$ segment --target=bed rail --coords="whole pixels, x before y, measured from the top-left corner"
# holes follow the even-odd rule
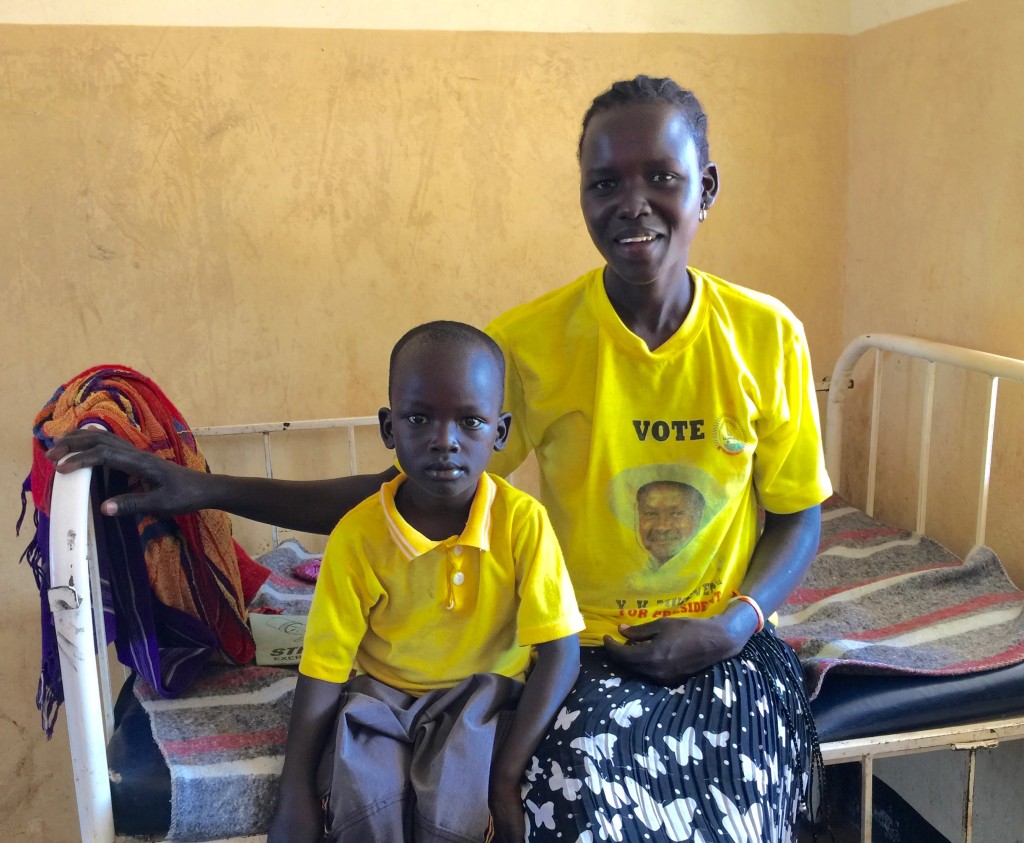
[[[91,468],[55,476],[50,513],[50,586],[48,598],[58,633],[59,653],[82,843],[113,843],[115,838],[106,748],[113,726],[113,699],[101,607],[95,597],[99,580],[90,509]],[[364,417],[193,428],[196,437],[259,435],[263,441],[266,477],[274,477],[271,435],[302,431],[337,429],[345,433],[350,473],[357,473],[355,429],[379,424],[376,417]],[[93,645],[94,641],[100,641],[98,652]],[[278,542],[275,527],[274,546]]]
[[[89,500],[92,469],[86,468],[66,475],[55,474],[52,499],[61,503],[52,508],[50,523],[50,588],[47,596],[56,628],[65,701],[65,708],[82,840],[91,843],[107,843],[115,838],[107,768],[106,745],[109,735],[110,709],[103,705],[101,698],[111,699],[109,680],[101,684],[99,659],[93,645],[95,628],[103,629],[102,618],[94,618],[91,583],[95,581],[90,570],[96,559]],[[106,694],[102,693],[100,685],[106,685]]]
[[[210,437],[259,435],[262,441],[264,457],[264,474],[269,479],[274,478],[271,435],[279,433],[320,430],[341,430],[345,432],[350,475],[358,473],[358,465],[356,445],[356,429],[360,427],[377,427],[379,423],[377,416],[335,418],[319,420],[310,420],[199,427],[193,428],[192,432],[197,438]],[[271,525],[272,547],[277,547],[279,543],[279,531],[277,525]]]
[[[881,392],[886,353],[895,353],[927,361],[922,411],[923,424],[918,460],[917,499],[915,532],[925,532],[936,369],[939,364],[985,375],[989,381],[985,421],[985,436],[982,443],[983,467],[979,488],[974,546],[984,544],[987,519],[993,443],[999,379],[1005,379],[1024,383],[1024,361],[980,351],[912,337],[890,334],[865,334],[852,341],[837,360],[830,381],[832,387],[828,392],[825,435],[825,459],[828,472],[836,490],[841,486],[844,404],[850,390],[835,386],[850,383],[857,363],[865,353],[875,350],[875,364],[871,407],[866,512],[872,516],[874,508]]]
[[[88,584],[96,553],[90,542],[89,469],[66,475],[57,475],[51,519],[51,589],[48,596],[61,632],[60,656],[82,838],[90,843],[112,843],[114,835],[106,760],[107,724],[111,723],[109,673],[104,666],[105,646],[98,657],[93,648],[94,631],[103,625],[94,621]],[[849,391],[835,386],[849,382],[858,361],[867,351],[876,351],[869,465],[869,511],[873,504],[882,367],[886,354],[904,354],[928,361],[923,410],[924,422],[918,477],[918,530],[923,532],[935,371],[936,365],[949,365],[985,374],[990,379],[986,411],[986,431],[976,539],[979,544],[984,538],[998,382],[1002,379],[1024,382],[1024,361],[902,336],[877,334],[858,337],[844,350],[834,369],[827,404],[826,435],[826,463],[836,488],[841,483],[841,453],[843,441],[843,404]],[[871,818],[871,772],[874,758],[941,747],[969,750],[968,794],[965,799],[966,841],[972,841],[969,815],[973,801],[974,752],[1001,740],[1024,737],[1024,717],[1007,719],[922,733],[906,733],[822,744],[826,764],[859,759],[865,774],[863,816]],[[194,428],[197,437],[258,435],[262,438],[266,476],[274,477],[271,437],[295,431],[337,429],[344,433],[351,473],[357,473],[355,440],[356,428],[377,425],[376,416],[309,421],[285,422]],[[862,824],[864,841],[871,841],[871,821]]]
[[[825,461],[833,486],[840,489],[844,424],[844,403],[852,387],[854,368],[866,353],[875,351],[870,418],[866,513],[873,514],[878,456],[878,438],[884,365],[887,355],[897,354],[927,361],[922,402],[922,429],[918,460],[915,532],[925,532],[936,369],[940,365],[981,374],[988,378],[982,447],[982,470],[979,482],[974,546],[983,545],[985,539],[999,380],[1024,383],[1024,361],[989,353],[911,337],[889,334],[865,334],[852,341],[843,351],[833,369],[827,401],[825,436]],[[874,760],[880,758],[946,749],[967,752],[967,770],[962,825],[966,843],[973,842],[974,787],[977,749],[996,747],[1003,740],[1024,739],[1024,717],[1018,716],[959,726],[823,743],[820,748],[825,764],[858,761],[861,765],[861,841],[867,843],[872,840],[872,788]]]

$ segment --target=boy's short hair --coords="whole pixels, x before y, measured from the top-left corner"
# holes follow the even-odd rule
[[[390,400],[392,386],[395,379],[396,364],[401,351],[412,342],[419,341],[431,344],[454,346],[466,351],[474,348],[487,352],[492,358],[499,372],[500,405],[504,403],[505,359],[500,347],[489,335],[477,328],[462,322],[443,320],[438,320],[419,325],[406,332],[395,344],[390,355],[388,379],[388,395]]]

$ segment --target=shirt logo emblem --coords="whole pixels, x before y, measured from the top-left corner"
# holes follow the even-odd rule
[[[748,446],[747,440],[748,436],[742,425],[734,417],[722,415],[718,418],[714,426],[714,439],[717,449],[730,456],[735,456],[743,453]]]

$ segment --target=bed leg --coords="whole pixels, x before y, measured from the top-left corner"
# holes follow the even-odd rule
[[[861,756],[861,843],[871,843],[872,839],[873,811],[873,757],[869,755]]]
[[[965,843],[972,843],[973,834],[974,791],[975,787],[976,757],[977,752],[976,748],[972,748],[967,751],[967,779],[963,818]]]

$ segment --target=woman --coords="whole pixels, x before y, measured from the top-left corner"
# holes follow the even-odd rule
[[[583,219],[607,266],[495,320],[489,329],[508,357],[507,409],[513,413],[512,440],[490,469],[505,473],[535,449],[542,474],[542,488],[587,622],[581,675],[528,772],[527,820],[529,840],[788,840],[809,779],[814,737],[795,657],[765,621],[799,582],[817,547],[820,503],[831,491],[824,467],[806,343],[799,323],[781,303],[687,267],[690,243],[719,193],[718,171],[709,158],[705,115],[695,96],[670,80],[641,77],[614,85],[594,101],[584,120],[579,149]],[[343,510],[376,489],[389,474],[308,484],[197,475],[155,462],[108,439],[84,433],[70,436],[54,449],[53,457],[86,446],[64,469],[104,462],[147,479],[152,491],[104,503],[104,513],[217,508],[306,530],[329,531]],[[651,482],[692,484],[706,500],[696,532],[677,553],[657,564],[636,539],[635,503],[639,489]]]
[[[814,740],[794,654],[763,623],[799,582],[817,547],[821,503],[831,491],[823,463],[808,354],[800,324],[778,301],[687,268],[690,243],[719,191],[718,169],[708,160],[707,119],[695,97],[669,80],[640,77],[613,86],[587,111],[579,146],[583,219],[607,266],[498,318],[488,329],[506,353],[510,375],[507,402],[515,420],[510,443],[491,470],[508,470],[532,448],[538,453],[545,501],[561,541],[586,624],[581,676],[537,755],[526,800],[532,840],[638,839],[656,831],[669,840],[786,840],[805,792]],[[686,482],[705,499],[696,532],[680,551],[658,563],[637,542],[632,506],[641,489]],[[758,505],[766,510],[763,532],[758,529]],[[680,502],[677,520],[691,515]]]

